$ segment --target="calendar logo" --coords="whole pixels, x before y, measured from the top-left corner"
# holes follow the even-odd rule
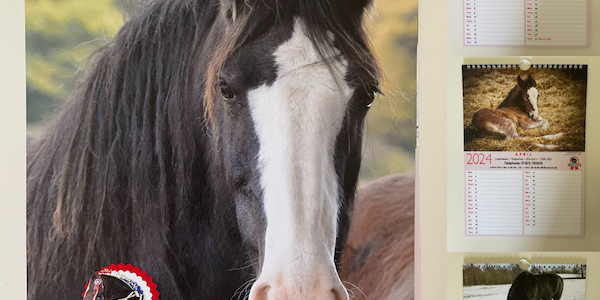
[[[578,170],[581,165],[581,163],[579,163],[579,158],[575,156],[574,156],[570,158],[570,163],[568,165],[571,169],[572,170]]]

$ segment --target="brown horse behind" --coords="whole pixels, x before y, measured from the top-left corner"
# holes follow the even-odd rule
[[[356,200],[353,220],[342,262],[341,276],[352,300],[414,300],[414,207],[415,186],[414,173],[406,173],[386,176],[369,183],[359,189]]]
[[[478,137],[483,137],[503,139],[508,138],[521,138],[518,133],[517,127],[527,130],[537,128],[543,131],[549,128],[549,123],[539,115],[538,106],[538,100],[539,94],[537,89],[537,85],[533,77],[530,75],[524,80],[518,75],[516,85],[509,93],[502,103],[495,109],[482,108],[473,115],[472,122],[465,130],[464,141],[469,142]],[[559,134],[542,136],[544,139],[555,140],[563,136],[560,132]],[[549,147],[546,145],[537,145],[543,147]]]

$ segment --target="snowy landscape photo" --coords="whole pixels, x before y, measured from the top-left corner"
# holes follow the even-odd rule
[[[578,264],[531,264],[528,269],[522,270],[518,264],[494,264],[468,263],[463,265],[463,299],[476,300],[499,300],[526,299],[530,299],[579,300],[585,300],[586,275],[586,265]]]

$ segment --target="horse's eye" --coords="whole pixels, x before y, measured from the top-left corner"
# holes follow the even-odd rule
[[[228,85],[226,82],[222,81],[219,84],[222,96],[223,96],[225,100],[235,100],[235,95],[232,89]]]
[[[367,94],[368,98],[364,101],[366,108],[370,108],[377,93],[378,94],[383,94],[379,89],[377,86],[372,86],[371,88],[367,89]]]
[[[370,108],[374,100],[375,96],[375,92],[373,91],[367,91],[366,93],[366,97],[363,97],[363,98],[360,104],[361,104],[361,106],[368,108]]]

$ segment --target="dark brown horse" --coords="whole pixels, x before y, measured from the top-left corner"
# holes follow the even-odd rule
[[[541,117],[538,110],[538,99],[539,95],[536,82],[530,74],[524,81],[519,75],[516,77],[517,83],[504,100],[496,109],[482,108],[473,115],[472,122],[464,131],[464,141],[469,142],[478,137],[486,137],[502,139],[509,138],[521,138],[518,133],[517,128],[519,127],[525,130],[533,129],[538,127],[543,131],[547,130],[549,126],[549,122]],[[542,137],[551,140],[556,140],[563,136],[563,133],[552,135],[547,135]],[[537,146],[547,147],[547,145],[539,145]]]
[[[564,284],[562,278],[555,274],[546,274],[534,275],[526,271],[520,274],[514,281],[509,291],[507,300],[560,300],[563,290]]]
[[[28,150],[27,187],[27,291],[29,300],[78,300],[91,270],[118,263],[132,264],[147,272],[157,284],[161,299],[288,299],[349,300],[338,274],[350,224],[361,157],[363,121],[378,89],[379,71],[362,24],[369,0],[155,0],[144,3],[106,47],[99,51],[88,75],[49,130]]]

